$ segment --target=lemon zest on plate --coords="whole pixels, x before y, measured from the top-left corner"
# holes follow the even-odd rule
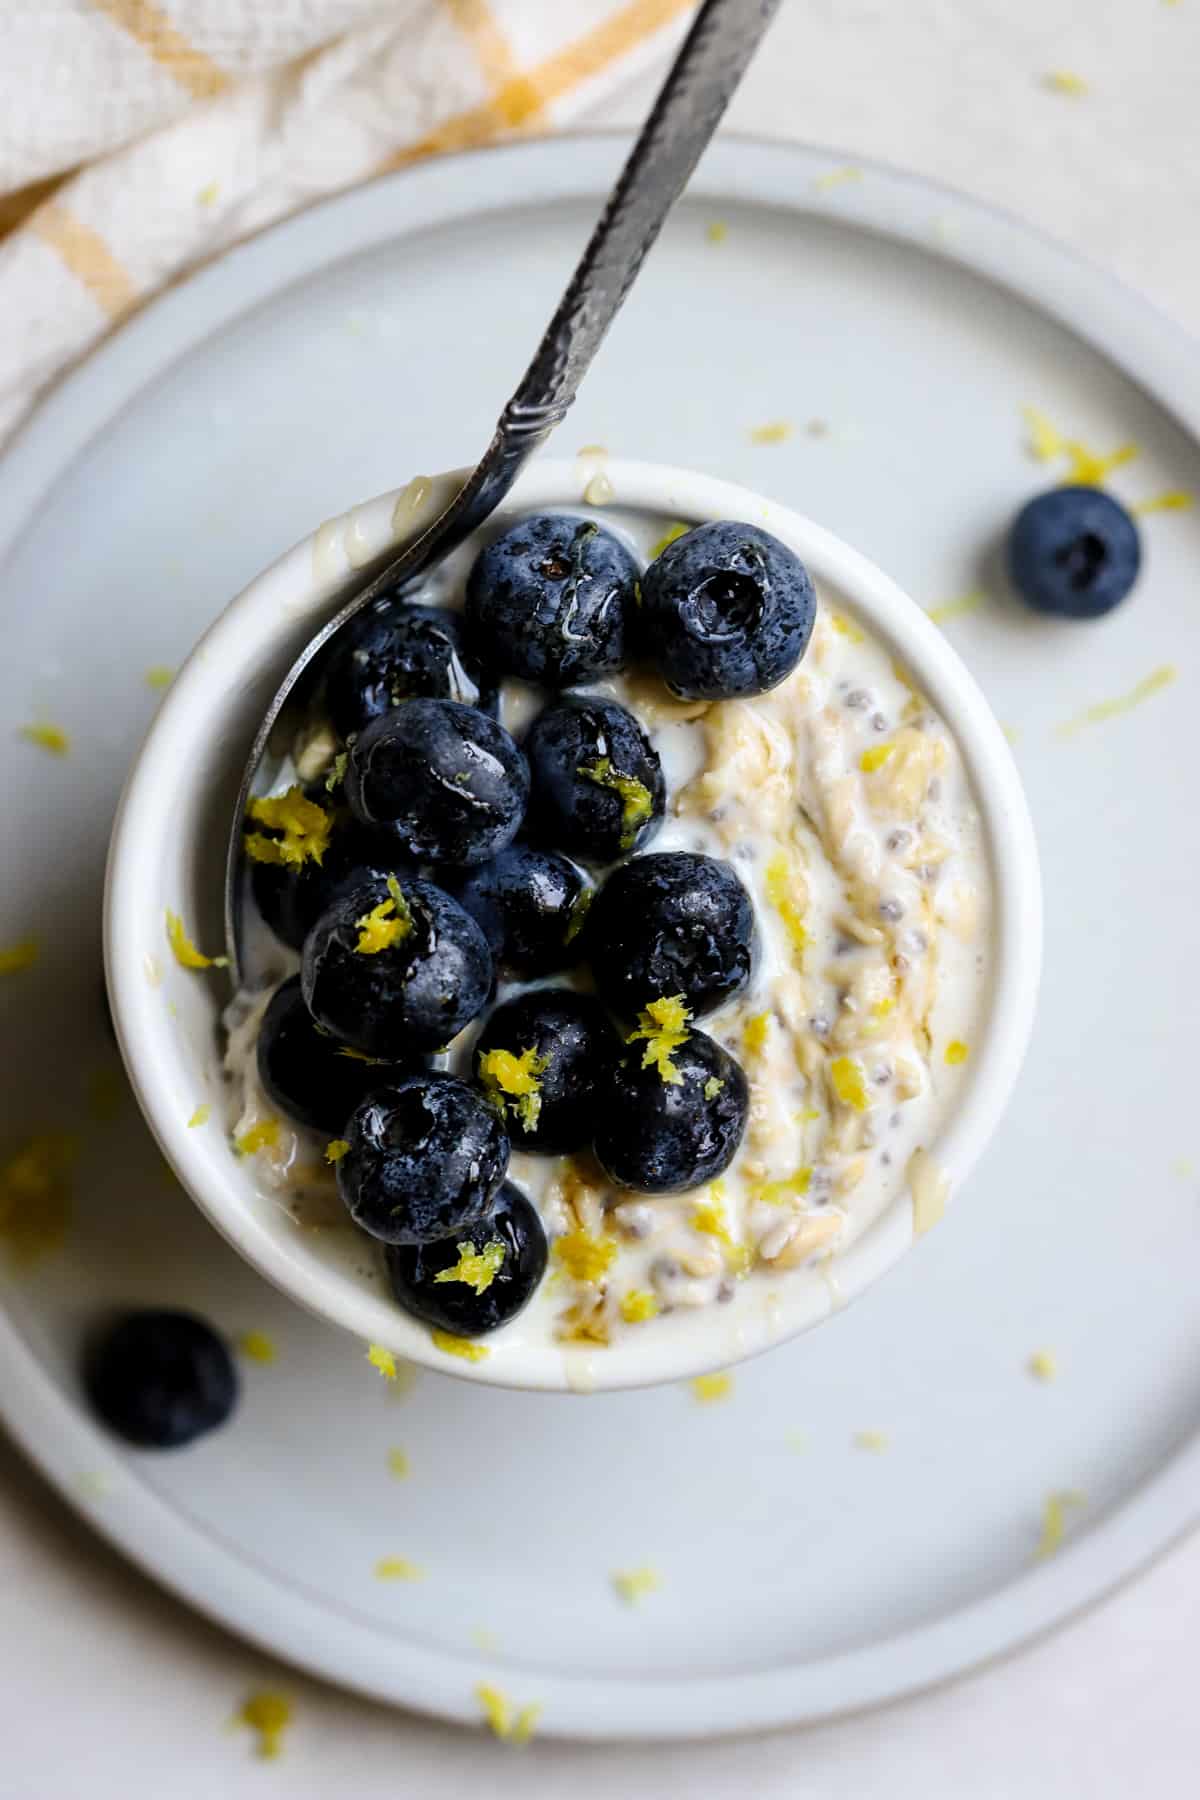
[[[22,726],[19,733],[27,742],[53,755],[64,757],[70,752],[70,737],[64,729],[48,722],[42,721]]]
[[[219,968],[228,966],[228,959],[223,956],[210,957],[199,950],[187,933],[181,916],[168,909],[166,913],[166,931],[169,944],[176,961],[183,967],[190,970],[202,970],[215,967]]]
[[[234,1724],[246,1726],[257,1734],[257,1755],[266,1760],[272,1760],[281,1756],[283,1733],[293,1720],[293,1703],[285,1696],[272,1690],[263,1689],[250,1694],[234,1716]]]
[[[720,1371],[693,1377],[689,1384],[692,1395],[697,1403],[707,1405],[725,1401],[733,1394],[733,1375],[727,1371]]]
[[[435,1327],[431,1332],[431,1337],[435,1346],[446,1354],[471,1362],[480,1362],[488,1357],[489,1351],[487,1347],[470,1339],[464,1338]]]

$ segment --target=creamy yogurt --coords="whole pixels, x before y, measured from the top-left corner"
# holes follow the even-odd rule
[[[743,1064],[752,1091],[749,1123],[740,1151],[722,1180],[677,1196],[642,1196],[616,1190],[589,1156],[543,1157],[514,1151],[508,1176],[537,1204],[552,1244],[549,1272],[528,1308],[492,1338],[600,1347],[647,1332],[670,1332],[674,1318],[705,1307],[771,1306],[789,1272],[818,1265],[835,1294],[837,1259],[907,1187],[928,1213],[939,1185],[927,1153],[956,1104],[988,1001],[991,884],[979,819],[956,743],[904,670],[838,602],[821,592],[813,637],[799,668],[773,692],[747,701],[677,702],[651,672],[611,678],[592,687],[637,713],[661,758],[668,794],[665,821],[645,849],[699,851],[731,862],[754,901],[760,954],[749,990],[699,1023]],[[257,1184],[289,1209],[299,1228],[327,1232],[330,1253],[385,1286],[377,1248],[348,1224],[320,1138],[279,1118],[257,1083],[254,1042],[268,996],[238,996],[227,1013],[231,1128],[235,1138],[274,1121],[274,1140],[254,1153]],[[648,557],[673,521],[583,505]],[[502,721],[518,736],[543,701],[540,692],[510,682],[502,695]],[[278,783],[315,776],[334,749],[318,730],[308,735]],[[478,542],[450,558],[430,599],[456,606]],[[477,1025],[458,1037],[442,1065],[469,1074]],[[546,985],[589,986],[586,970],[552,977]],[[277,948],[280,979],[295,970],[295,956]]]

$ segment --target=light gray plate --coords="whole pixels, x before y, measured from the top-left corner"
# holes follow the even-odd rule
[[[429,165],[314,210],[224,259],[141,315],[53,395],[2,466],[0,548],[6,627],[0,698],[10,748],[0,883],[0,946],[38,932],[40,966],[0,981],[4,1139],[63,1126],[81,1136],[74,1222],[64,1246],[32,1270],[4,1275],[0,1407],[30,1454],[113,1541],[192,1602],[284,1657],[383,1698],[467,1719],[481,1678],[543,1708],[543,1730],[601,1737],[705,1733],[805,1720],[896,1696],[1002,1652],[1097,1596],[1191,1523],[1200,1489],[1200,1210],[1192,1172],[1200,810],[1195,806],[1198,514],[1147,517],[1147,570],[1134,600],[1105,624],[1075,628],[1032,621],[1000,595],[947,625],[1015,736],[1041,837],[1048,910],[1045,996],[1028,1066],[1005,1128],[953,1215],[862,1306],[739,1372],[728,1402],[702,1407],[686,1388],[562,1401],[473,1388],[429,1374],[399,1398],[348,1339],[318,1327],[243,1269],[167,1179],[130,1106],[109,1124],[88,1117],[88,1080],[113,1061],[99,1000],[98,905],[107,830],[120,780],[154,703],[143,671],[178,659],[227,597],[313,523],[409,476],[475,456],[584,238],[625,147],[597,138],[537,144]],[[860,546],[931,607],[962,597],[1021,499],[1054,477],[1022,452],[1023,402],[1093,445],[1140,444],[1113,486],[1130,500],[1200,486],[1200,355],[1145,304],[1007,219],[882,169],[827,185],[822,154],[727,140],[714,149],[654,255],[555,450],[590,444],[724,473],[796,505]],[[76,1353],[92,1319],[122,1301],[183,1303],[277,1342],[275,1365],[244,1364],[246,1397],[233,1427],[174,1457],[129,1456],[93,1428],[80,1404]],[[1180,679],[1137,709],[1060,738],[1055,728],[1169,663]],[[1047,1494],[1085,1492],[1058,1556],[1033,1560]],[[636,1611],[617,1603],[609,1574],[649,1563],[663,1583]],[[56,760],[13,736],[37,715],[71,731],[72,755]],[[394,1555],[423,1566],[421,1583],[377,1581],[376,1560]],[[1025,1364],[1041,1348],[1058,1355],[1058,1381],[1038,1385]],[[756,446],[750,429],[783,419],[798,428],[786,443]],[[853,1446],[862,1431],[888,1434],[884,1454]],[[390,1447],[408,1452],[407,1480],[388,1472]]]

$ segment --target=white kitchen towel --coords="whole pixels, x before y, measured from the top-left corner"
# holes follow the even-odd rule
[[[430,155],[562,126],[650,58],[673,50],[696,7],[691,0],[0,0],[0,444],[13,432],[45,386],[147,298],[194,265],[307,202]]]

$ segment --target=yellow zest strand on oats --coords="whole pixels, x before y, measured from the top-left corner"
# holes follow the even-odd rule
[[[687,534],[691,528],[683,522],[673,521],[666,529],[663,534],[655,543],[649,552],[648,561],[654,561],[673,543]]]
[[[335,1164],[345,1156],[351,1147],[347,1139],[332,1139],[327,1143],[324,1153],[324,1160],[331,1165]]]
[[[0,1242],[17,1266],[30,1266],[63,1244],[71,1212],[70,1174],[78,1151],[74,1138],[62,1133],[48,1133],[31,1137],[0,1166]]]
[[[1037,1559],[1044,1559],[1055,1553],[1061,1545],[1065,1535],[1068,1511],[1086,1506],[1086,1495],[1076,1490],[1065,1490],[1047,1495],[1043,1509],[1041,1534],[1034,1553]]]
[[[21,972],[33,966],[39,958],[40,948],[38,940],[31,937],[0,951],[0,976]]]
[[[597,1237],[591,1235],[582,1225],[554,1239],[552,1257],[573,1280],[584,1283],[597,1283],[605,1276],[617,1253],[618,1246],[615,1239],[607,1236]]]
[[[201,952],[188,935],[180,915],[168,910],[166,914],[166,932],[173,955],[180,966],[192,970],[202,970],[214,967],[228,967],[228,959],[223,956],[211,957]]]
[[[390,873],[387,878],[389,897],[356,921],[359,936],[355,945],[356,954],[375,955],[401,941],[412,931],[412,914],[397,878]]]
[[[869,1101],[863,1068],[857,1057],[842,1056],[832,1060],[829,1065],[829,1078],[834,1095],[840,1103],[857,1111],[867,1111]]]
[[[424,1570],[418,1565],[403,1557],[394,1556],[380,1559],[376,1562],[374,1572],[377,1579],[382,1580],[419,1581],[424,1579]]]
[[[859,759],[859,767],[865,773],[873,773],[883,767],[892,756],[896,747],[893,740],[873,746],[862,752]]]
[[[620,847],[624,852],[632,848],[640,828],[652,815],[653,799],[649,789],[638,779],[616,770],[609,757],[598,757],[594,762],[577,767],[577,773],[598,786],[616,793],[621,801],[622,829],[620,839]]]
[[[269,1335],[260,1331],[250,1331],[240,1335],[236,1341],[236,1348],[250,1360],[262,1366],[270,1366],[277,1361],[277,1350],[274,1342]]]
[[[953,1067],[962,1065],[967,1061],[970,1053],[968,1044],[960,1040],[953,1040],[946,1046],[944,1057],[946,1064]]]
[[[865,641],[865,634],[845,615],[839,612],[830,614],[830,623],[833,630],[849,642],[858,644]]]
[[[69,753],[70,741],[68,734],[61,728],[47,722],[38,722],[21,727],[20,734],[26,741],[54,755],[62,757]]]
[[[629,1044],[643,1039],[646,1043],[641,1067],[656,1068],[665,1085],[681,1085],[683,1078],[672,1058],[673,1052],[681,1047],[690,1035],[686,1025],[692,1016],[681,995],[655,999],[639,1013],[638,1027],[626,1037]]]
[[[333,815],[306,797],[302,788],[295,784],[282,795],[255,798],[247,807],[247,818],[265,828],[263,832],[247,832],[244,838],[244,849],[252,861],[284,866],[299,866],[310,859],[320,864],[328,847]]]
[[[733,1375],[724,1371],[697,1376],[690,1381],[689,1386],[694,1399],[700,1404],[712,1404],[727,1400],[733,1392]]]
[[[515,1711],[507,1695],[500,1689],[485,1683],[479,1683],[475,1689],[475,1696],[482,1709],[485,1721],[497,1738],[518,1746],[529,1742],[534,1732],[541,1709],[535,1703]]]
[[[780,851],[769,860],[765,873],[765,881],[767,897],[779,915],[787,933],[795,959],[799,965],[807,941],[807,932],[802,912],[794,897],[796,877],[786,853]]]
[[[201,1127],[207,1123],[211,1115],[211,1104],[206,1102],[197,1106],[187,1121],[187,1125],[189,1129]]]
[[[749,1191],[751,1199],[774,1205],[784,1205],[807,1194],[811,1183],[811,1167],[801,1166],[792,1175],[779,1179],[765,1181],[752,1185]]]
[[[370,1343],[366,1353],[366,1359],[388,1382],[397,1381],[398,1372],[395,1357],[392,1351],[385,1347],[376,1343]]]
[[[247,1697],[235,1715],[233,1723],[245,1726],[257,1734],[257,1755],[266,1760],[277,1759],[282,1753],[283,1733],[293,1720],[292,1703],[283,1695],[271,1690],[259,1690]]]
[[[279,1142],[280,1123],[278,1119],[268,1118],[257,1122],[235,1139],[235,1148],[240,1155],[254,1154],[263,1149],[274,1148]]]
[[[434,1283],[460,1282],[471,1287],[476,1295],[482,1295],[493,1283],[503,1264],[506,1253],[504,1244],[498,1239],[491,1239],[478,1253],[470,1240],[458,1245],[459,1256],[456,1265],[437,1272]]]
[[[759,446],[768,446],[786,442],[794,435],[795,427],[792,422],[784,420],[769,421],[751,429],[748,434],[750,443]]]
[[[476,1363],[486,1359],[489,1354],[487,1347],[475,1341],[461,1337],[438,1328],[431,1330],[431,1337],[435,1346],[446,1354],[454,1356],[463,1360]]]
[[[635,1607],[646,1596],[658,1590],[662,1585],[661,1575],[649,1565],[625,1571],[614,1571],[610,1577],[613,1590],[626,1606]]]
[[[1107,701],[1096,703],[1057,728],[1056,736],[1063,739],[1071,737],[1088,726],[1102,723],[1131,711],[1136,707],[1174,682],[1178,672],[1174,665],[1161,665],[1140,681],[1127,693]]]
[[[622,1298],[620,1305],[621,1316],[626,1323],[634,1324],[645,1322],[655,1317],[660,1310],[660,1304],[656,1296],[648,1290],[629,1289]]]
[[[496,1049],[479,1055],[478,1063],[479,1075],[487,1097],[502,1115],[506,1109],[512,1113],[528,1132],[536,1132],[542,1106],[541,1077],[549,1066],[549,1058],[538,1055],[534,1047],[529,1046],[519,1056],[505,1049]]]
[[[747,1054],[753,1055],[761,1052],[765,1047],[767,1041],[771,1019],[771,1015],[767,1010],[752,1016],[747,1022],[743,1031],[743,1047]]]
[[[724,1184],[716,1180],[707,1191],[708,1197],[697,1200],[690,1219],[691,1226],[697,1233],[715,1238],[722,1248],[727,1266],[739,1274],[746,1273],[753,1260],[753,1253],[749,1246],[738,1242],[733,1236],[726,1217],[724,1203]]]

